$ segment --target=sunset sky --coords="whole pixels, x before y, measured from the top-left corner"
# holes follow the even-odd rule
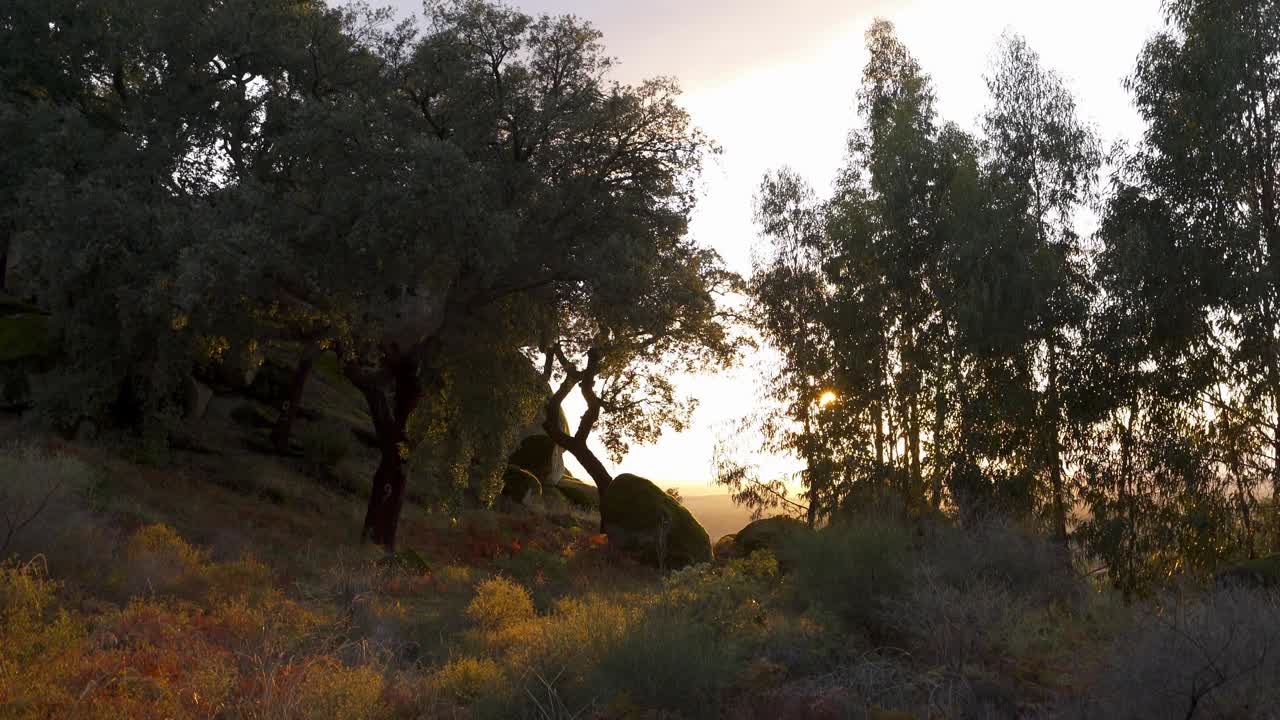
[[[1162,26],[1159,0],[793,0],[783,3],[766,0],[528,0],[513,3],[528,13],[572,13],[588,19],[604,32],[609,53],[621,60],[615,78],[628,83],[661,74],[680,79],[693,120],[726,151],[704,174],[705,193],[691,229],[697,239],[716,248],[734,269],[747,274],[759,240],[752,223],[752,197],[764,172],[787,165],[801,172],[819,191],[827,188],[842,161],[846,135],[855,125],[854,96],[866,56],[861,37],[875,16],[888,18],[934,80],[942,117],[973,128],[987,101],[983,77],[999,37],[1007,28],[1024,35],[1049,67],[1059,70],[1076,94],[1083,116],[1097,127],[1106,143],[1136,139],[1142,130],[1123,84],[1145,39]],[[667,436],[655,446],[636,448],[617,470],[644,475],[665,486],[680,486],[687,495],[720,492],[709,484],[714,437],[756,405],[759,364],[768,360],[763,356],[728,374],[688,379],[687,388],[702,403],[689,432]],[[420,0],[393,0],[405,15],[421,12]],[[789,464],[780,458],[769,465],[779,472]],[[575,475],[586,475],[566,458]]]

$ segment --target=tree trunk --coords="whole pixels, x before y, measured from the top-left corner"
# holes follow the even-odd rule
[[[614,478],[602,462],[588,446],[586,442],[581,442],[571,438],[562,446],[581,464],[597,487],[601,496],[605,495]]]
[[[288,396],[281,406],[279,416],[271,436],[273,444],[278,453],[288,454],[293,427],[297,417],[306,385],[313,369],[315,360],[321,352],[318,346],[312,346],[305,349],[294,372],[290,385]]]
[[[1055,341],[1049,341],[1049,354],[1047,427],[1052,499],[1053,529],[1055,540],[1064,546],[1068,542],[1062,471],[1060,440],[1060,412],[1058,392],[1058,351]]]
[[[381,460],[375,475],[361,537],[363,541],[371,541],[393,552],[395,548],[398,525],[406,494],[407,478],[403,453],[406,448],[408,422],[423,396],[423,386],[420,375],[422,363],[413,352],[406,356],[392,352],[384,362],[384,367],[390,371],[390,397],[384,383],[360,375],[356,369],[348,369],[347,373],[364,393],[373,419]]]
[[[375,475],[373,487],[361,534],[362,541],[375,543],[386,548],[388,552],[394,552],[399,520],[403,507],[407,484],[404,462],[397,447],[383,445],[380,438],[381,460]]]
[[[932,506],[935,511],[940,511],[943,498],[943,478],[947,465],[941,457],[941,448],[944,433],[946,410],[946,397],[941,391],[935,395],[935,411],[932,449],[930,453],[930,460],[932,467]]]

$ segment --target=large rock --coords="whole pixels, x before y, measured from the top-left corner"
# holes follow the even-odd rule
[[[203,419],[207,413],[209,404],[213,397],[213,391],[208,386],[192,377],[187,377],[184,392],[184,414],[186,419],[193,420]]]
[[[690,512],[664,491],[649,480],[625,473],[615,478],[601,497],[601,515],[604,532],[608,535],[611,543],[651,565],[675,569],[694,564],[711,562],[713,558],[711,542],[706,531]]]
[[[567,502],[585,510],[598,510],[600,506],[600,499],[598,489],[593,485],[578,480],[566,474],[554,488]]]
[[[266,359],[263,352],[257,349],[237,348],[226,352],[222,359],[214,369],[214,378],[216,382],[233,391],[244,391],[253,385]]]
[[[563,450],[543,431],[542,420],[544,416],[540,414],[538,418],[521,432],[519,447],[508,460],[508,464],[526,470],[537,478],[543,487],[553,487],[559,484],[565,473]],[[562,429],[568,431],[567,419],[561,409],[559,421]]]
[[[808,532],[809,528],[804,522],[788,516],[777,516],[754,521],[737,533],[735,540],[736,548],[744,555],[749,555],[758,550],[769,550],[777,554],[781,546],[797,535]]]
[[[542,486],[537,477],[528,471],[517,466],[509,466],[503,477],[504,483],[501,495],[506,498],[518,504],[527,505],[531,504],[534,497],[542,495]]]

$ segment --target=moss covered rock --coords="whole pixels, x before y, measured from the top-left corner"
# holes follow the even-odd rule
[[[569,475],[564,475],[559,483],[555,488],[571,504],[587,510],[599,510],[600,502],[598,489],[592,485],[580,481]]]
[[[767,549],[777,554],[781,546],[798,534],[809,532],[809,527],[803,522],[794,518],[785,516],[778,516],[753,521],[736,534],[736,546],[743,555],[749,555],[754,551]]]
[[[558,485],[565,472],[562,448],[558,447],[550,437],[543,432],[541,419],[545,416],[541,415],[521,433],[520,445],[508,460],[509,464],[527,470],[539,479],[540,483],[545,487]],[[569,430],[567,420],[562,409],[559,415],[559,425],[566,434]]]
[[[542,494],[542,485],[537,477],[525,469],[514,466],[509,466],[503,477],[503,487],[501,495],[517,503],[524,504],[531,502],[532,498]]]
[[[604,530],[612,543],[646,563],[676,569],[694,564],[711,562],[713,558],[711,542],[706,531],[691,513],[663,490],[648,480],[634,475],[626,474],[617,477],[602,495],[600,509]]]
[[[713,548],[713,553],[716,560],[721,561],[737,558],[742,556],[736,541],[736,534],[728,534],[717,540]]]
[[[556,470],[561,470],[556,476],[564,474],[562,461],[557,463],[561,452],[552,439],[544,434],[536,434],[525,437],[517,449],[508,460],[509,464],[527,471],[546,484],[546,479],[552,476]]]
[[[1280,588],[1280,554],[1244,562],[1226,570],[1219,574],[1217,579],[1220,584],[1242,586],[1258,588]]]

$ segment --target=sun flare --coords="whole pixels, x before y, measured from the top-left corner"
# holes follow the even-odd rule
[[[824,408],[825,408],[837,402],[839,398],[837,394],[833,391],[826,391],[819,397],[819,405]]]

